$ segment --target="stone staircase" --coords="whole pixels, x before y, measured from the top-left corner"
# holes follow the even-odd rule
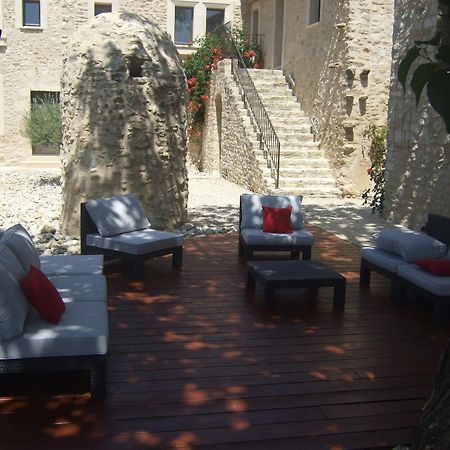
[[[254,136],[253,148],[257,149],[257,156],[262,171],[265,177],[269,192],[278,194],[289,193],[312,197],[340,197],[341,193],[336,186],[328,161],[318,143],[314,141],[309,120],[305,115],[288,86],[281,70],[259,70],[249,70],[255,86],[272,123],[280,142],[280,170],[279,187],[275,190],[275,182],[270,173],[263,151],[259,150],[259,144],[255,132],[248,134]]]

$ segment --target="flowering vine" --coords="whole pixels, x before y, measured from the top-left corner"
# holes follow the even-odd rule
[[[209,34],[193,43],[198,48],[196,52],[188,57],[184,63],[184,69],[187,80],[189,97],[188,110],[188,117],[189,123],[188,132],[190,139],[201,140],[202,136],[202,129],[205,118],[206,106],[209,99],[209,91],[211,75],[212,71],[217,70],[219,61],[227,57],[233,56],[234,53],[230,33],[232,33],[233,38],[248,68],[263,68],[262,53],[260,46],[253,43],[239,30],[225,31],[223,29]]]
[[[364,137],[370,139],[370,145],[368,155],[371,163],[367,171],[370,179],[373,183],[373,187],[368,189],[363,192],[362,196],[365,205],[370,202],[373,214],[378,213],[381,218],[384,206],[385,186],[385,169],[387,144],[386,140],[387,136],[387,126],[380,126],[370,125],[364,132]]]

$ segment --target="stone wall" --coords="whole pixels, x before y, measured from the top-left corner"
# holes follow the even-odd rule
[[[205,171],[220,173],[222,177],[238,184],[243,185],[255,192],[264,192],[267,187],[257,161],[251,137],[253,130],[250,125],[250,121],[245,110],[231,73],[231,60],[220,61],[218,70],[213,72],[211,79],[210,94],[210,99],[207,110],[207,116],[204,127],[204,136],[202,150],[202,162]]]
[[[153,228],[176,229],[187,220],[186,124],[187,86],[179,55],[168,34],[160,30],[154,23],[129,13],[100,14],[82,28],[68,43],[68,51],[64,61],[62,88],[63,151],[62,155],[63,171],[61,230],[64,234],[79,235],[79,204],[91,198],[99,198],[131,192],[138,194],[150,218]]]
[[[21,27],[21,0],[0,0],[0,13],[3,35],[0,39],[0,164],[13,164],[21,161],[32,155],[30,143],[19,133],[24,113],[30,106],[30,90],[60,91],[60,85],[64,47],[71,36],[93,16],[94,0],[41,0],[42,10],[42,27]],[[170,0],[110,0],[114,11],[127,11],[140,14],[157,23],[166,31],[168,8],[175,4]],[[230,0],[233,5],[233,20],[239,27],[241,24],[239,0]]]
[[[364,130],[371,123],[386,125],[390,66],[393,6],[391,0],[339,0],[322,2],[321,21],[308,26],[308,0],[285,0],[283,69],[292,76],[296,84],[294,91],[307,115],[318,120],[320,130],[319,139],[330,161],[339,187],[345,195],[358,195],[370,184],[367,174],[368,160],[363,154],[363,147],[368,144],[363,137]],[[268,68],[272,67],[273,53],[275,0],[260,0],[260,33],[264,34],[265,63]],[[244,22],[250,23],[250,17],[244,17]]]
[[[393,64],[389,110],[388,152],[386,170],[386,190],[385,211],[388,218],[396,223],[400,223],[418,229],[425,224],[428,212],[432,212],[450,216],[450,141],[442,119],[428,103],[424,92],[417,108],[412,91],[408,88],[405,95],[396,78],[399,62],[406,52],[413,44],[414,40],[425,40],[434,36],[439,25],[437,0],[396,0],[395,5],[395,22],[394,29]]]

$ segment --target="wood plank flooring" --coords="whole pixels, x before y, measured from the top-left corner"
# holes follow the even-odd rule
[[[42,376],[0,377],[0,450],[52,449],[137,450],[143,449],[214,450],[366,449],[388,448],[411,441],[423,404],[431,390],[440,354],[450,334],[450,330],[432,327],[430,308],[413,295],[406,306],[398,306],[388,300],[388,281],[374,274],[369,291],[359,288],[359,248],[320,229],[309,227],[316,236],[313,258],[322,260],[347,277],[346,307],[341,313],[332,310],[333,289],[280,291],[276,296],[275,309],[267,312],[258,283],[254,294],[245,292],[245,264],[237,258],[237,234],[220,235],[186,241],[183,268],[178,272],[172,271],[170,257],[148,262],[146,281],[137,282],[120,275],[114,266],[106,269],[109,291],[110,343],[106,402],[92,402],[87,391],[87,374],[50,374]]]

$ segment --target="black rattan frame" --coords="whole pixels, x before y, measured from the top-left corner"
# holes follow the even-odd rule
[[[92,399],[103,400],[106,395],[106,355],[90,355],[86,356],[68,356],[16,359],[0,360],[0,374],[9,374],[47,372],[74,371],[80,371],[87,370],[90,374],[90,390]]]

